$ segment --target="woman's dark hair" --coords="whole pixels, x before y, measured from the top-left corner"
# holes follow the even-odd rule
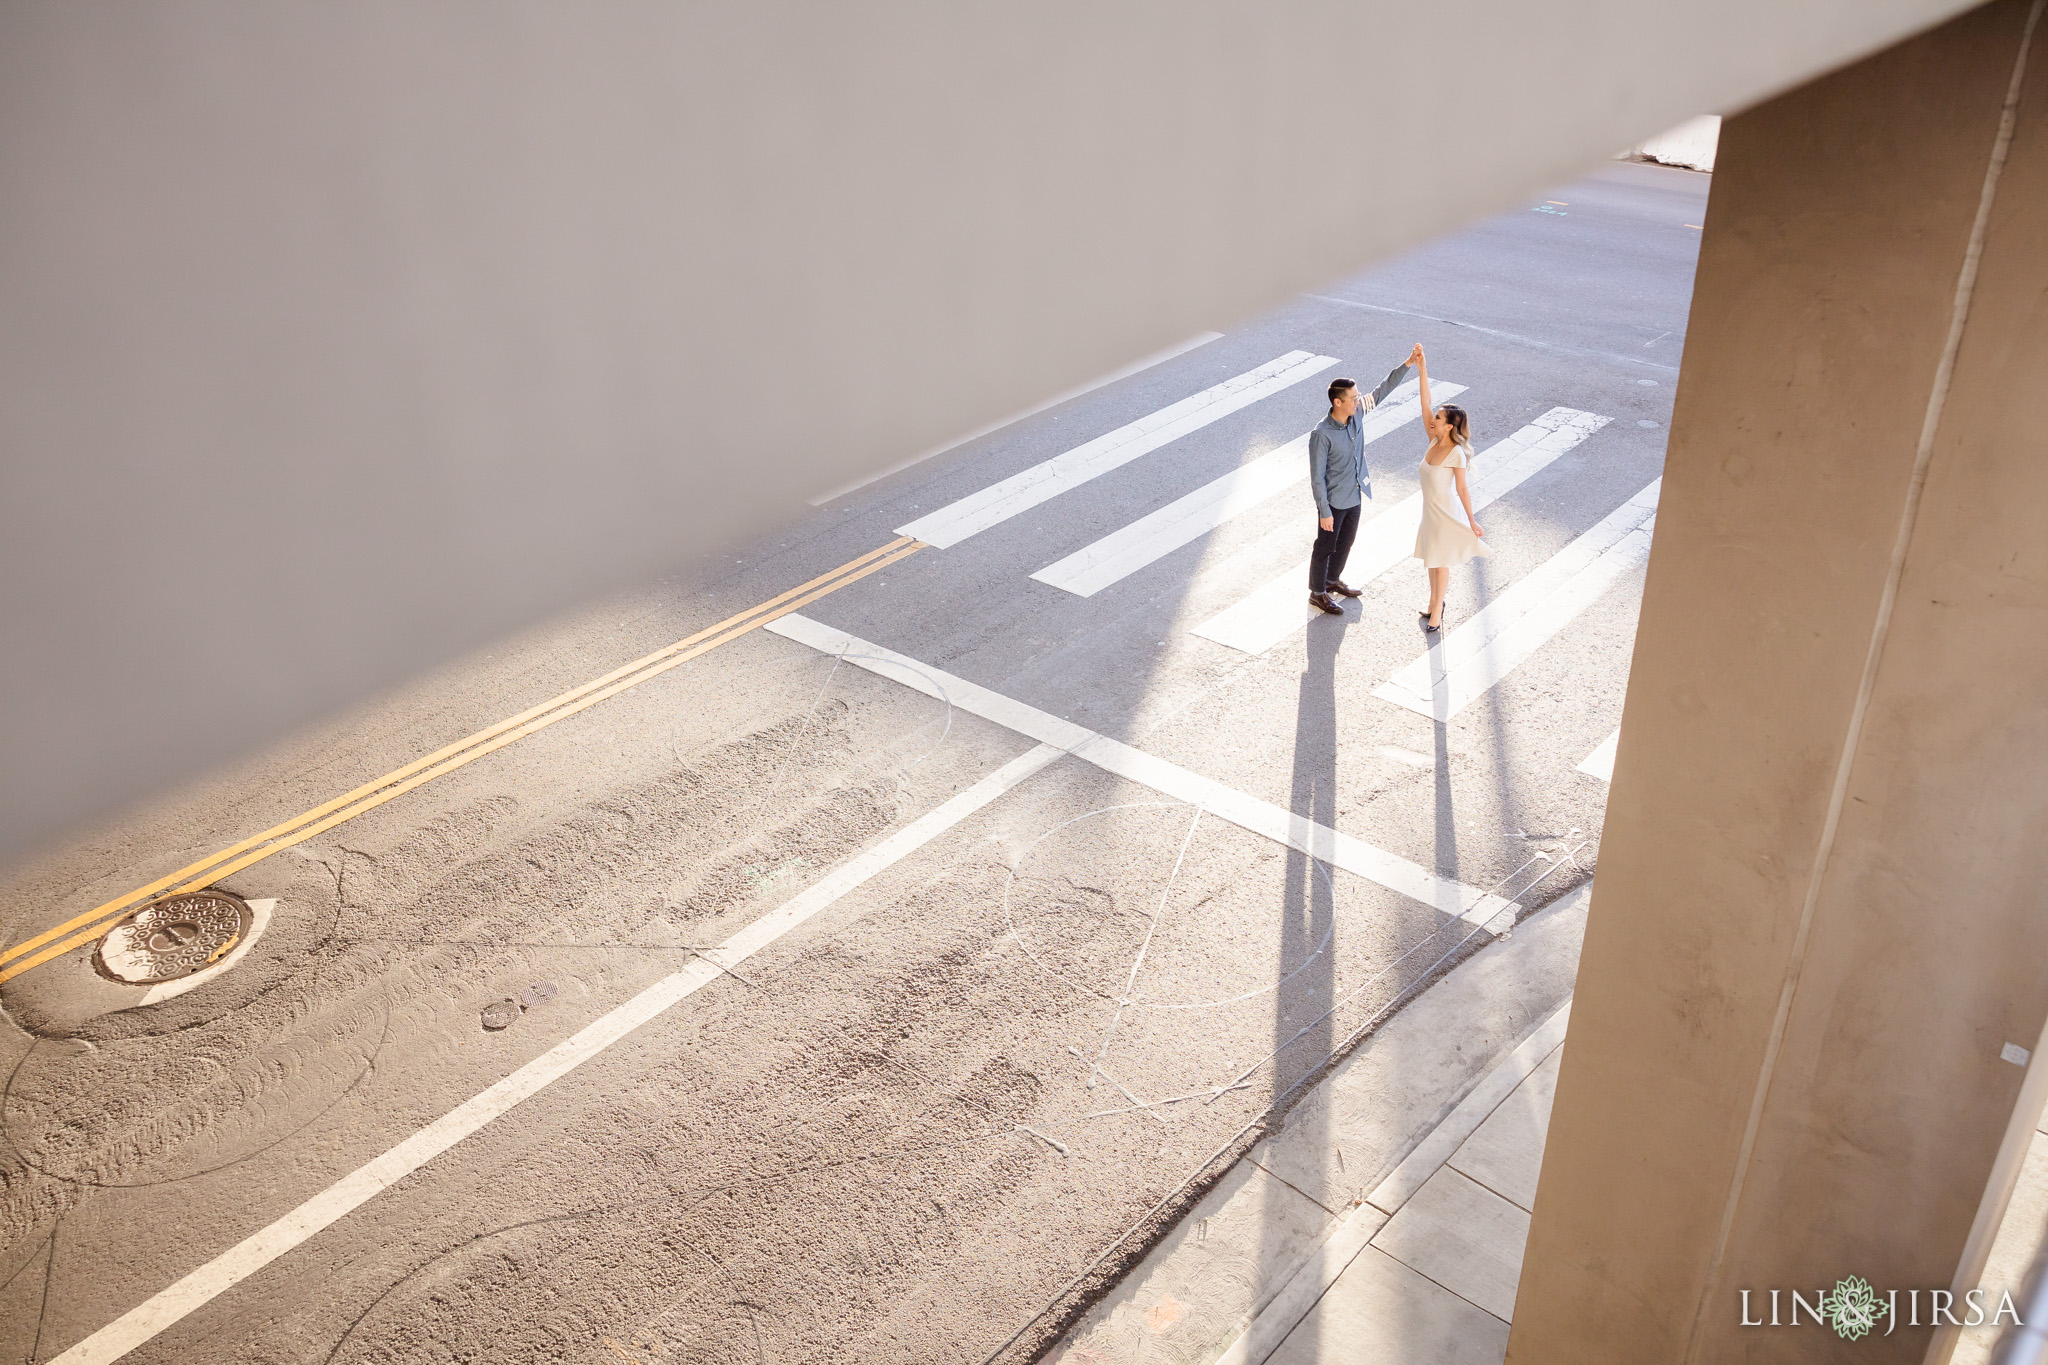
[[[1463,408],[1452,404],[1443,404],[1438,408],[1442,418],[1450,425],[1454,440],[1457,444],[1469,450],[1471,446],[1469,434],[1469,416]]]

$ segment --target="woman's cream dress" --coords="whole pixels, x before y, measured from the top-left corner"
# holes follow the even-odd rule
[[[1448,568],[1491,553],[1488,547],[1471,532],[1457,492],[1454,469],[1467,466],[1467,447],[1455,445],[1440,465],[1433,466],[1425,460],[1419,469],[1423,508],[1414,554],[1429,568]]]

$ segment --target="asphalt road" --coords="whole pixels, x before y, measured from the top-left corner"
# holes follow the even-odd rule
[[[146,1006],[75,951],[0,984],[0,1361],[981,1361],[1050,1305],[1007,1357],[1022,1359],[1280,1114],[1329,1058],[1496,934],[1592,874],[1607,788],[1579,766],[1619,725],[1643,570],[1621,518],[1659,476],[1708,177],[1618,163],[1531,205],[837,499],[754,547],[504,643],[9,872],[0,899],[10,944],[895,540],[900,528],[1104,437],[1297,351],[1332,362],[943,547],[919,550],[749,633],[225,878],[227,890],[278,904],[247,957],[189,994]],[[1256,498],[1085,596],[1033,577],[1301,437],[1320,417],[1329,376],[1378,377],[1418,339],[1473,417],[1477,476],[1516,469],[1481,516],[1493,556],[1454,573],[1447,681],[1430,681],[1419,566],[1392,560],[1339,621],[1238,606],[1305,559],[1314,513],[1302,482]],[[1374,515],[1399,518],[1423,444],[1412,421],[1373,443]]]

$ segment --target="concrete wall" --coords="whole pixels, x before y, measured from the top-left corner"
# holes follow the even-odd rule
[[[1484,0],[982,5],[901,0],[852,5],[670,0],[158,0],[145,6],[14,0],[0,8],[0,745],[0,855],[590,593],[647,577],[805,510],[805,499],[1206,328],[1216,328],[1534,192],[1699,109],[1738,107],[1962,10],[1965,0],[1687,0],[1654,8],[1608,0],[1529,6]]]
[[[2009,0],[1734,118],[1723,129],[1594,901],[1508,1357],[1516,1365],[1600,1362],[1914,1360],[1929,1348],[1924,1327],[1852,1343],[1825,1329],[1741,1328],[1739,1289],[1820,1289],[1857,1274],[1880,1289],[1947,1288],[1958,1268],[2024,1073],[1999,1057],[2006,1041],[2032,1048],[2048,1010],[2048,534],[2048,34],[2035,33],[2007,162],[1980,219],[2016,58],[2038,6]]]

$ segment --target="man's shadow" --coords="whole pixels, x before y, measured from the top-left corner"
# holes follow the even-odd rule
[[[1367,1173],[1330,1168],[1320,1157],[1337,1145],[1328,1105],[1302,1103],[1306,1093],[1294,1088],[1324,1063],[1339,1043],[1341,1022],[1332,1012],[1338,994],[1334,872],[1307,853],[1289,849],[1281,915],[1281,946],[1273,1028],[1275,1059],[1271,1093],[1274,1102],[1298,1105],[1283,1126],[1291,1154],[1317,1154],[1315,1159],[1285,1163],[1285,1179],[1335,1217],[1356,1193],[1355,1183]],[[1290,810],[1326,828],[1339,828],[1337,662],[1354,620],[1331,618],[1311,621],[1307,634],[1307,657],[1299,682]],[[1276,1190],[1269,1194],[1263,1214],[1261,1265],[1282,1265],[1300,1240],[1301,1202],[1293,1193]],[[1454,875],[1458,858],[1445,725],[1435,728],[1435,825],[1439,873]]]
[[[1273,1100],[1282,1101],[1301,1078],[1321,1064],[1335,1045],[1336,940],[1333,875],[1327,865],[1301,850],[1289,848],[1280,913],[1279,985],[1274,995],[1273,1046],[1280,1050],[1272,1073]],[[1339,654],[1355,620],[1323,617],[1310,623],[1306,643],[1307,656],[1298,687],[1290,811],[1331,830],[1338,826],[1338,736],[1335,676]],[[1295,1138],[1320,1151],[1329,1134],[1301,1132]],[[1319,1113],[1302,1116],[1305,1123],[1326,1124],[1326,1119]],[[1326,1191],[1308,1190],[1309,1196],[1322,1200]]]

